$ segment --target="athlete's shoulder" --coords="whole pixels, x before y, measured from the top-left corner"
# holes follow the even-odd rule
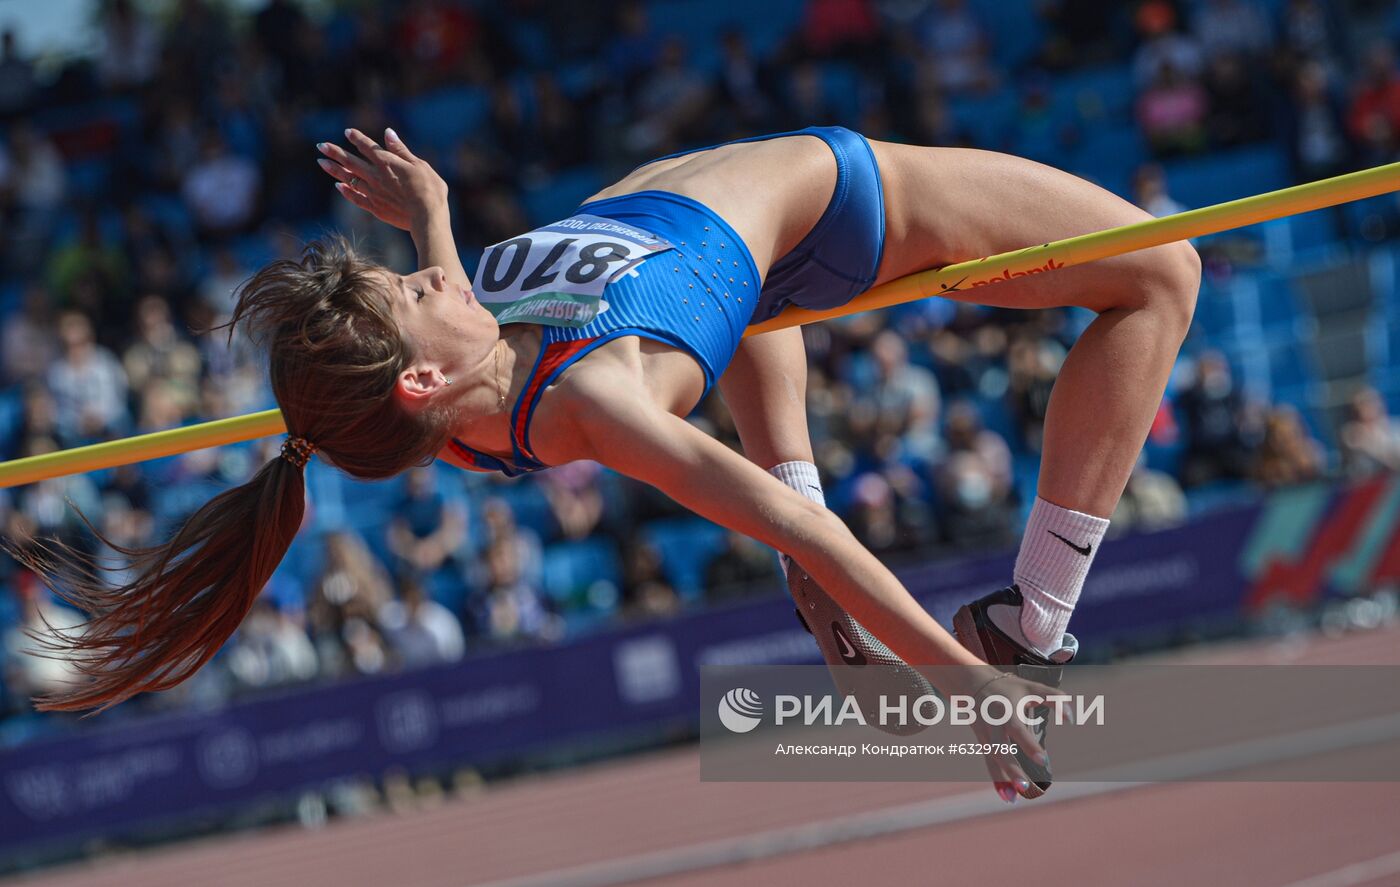
[[[626,417],[647,408],[650,402],[638,388],[635,376],[611,361],[581,361],[560,377],[541,400],[532,423],[531,442],[537,456],[546,463],[553,465],[577,459],[597,459],[597,442],[612,440],[619,443],[627,425]]]

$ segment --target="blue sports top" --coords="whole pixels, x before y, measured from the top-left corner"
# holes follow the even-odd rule
[[[584,204],[574,218],[547,228],[551,229],[582,219],[596,229],[604,219],[619,222],[665,240],[664,246],[616,276],[601,289],[602,310],[581,326],[560,326],[531,317],[520,322],[542,323],[541,350],[511,413],[512,458],[509,462],[475,450],[455,438],[449,446],[469,467],[515,475],[548,467],[535,456],[529,441],[530,421],[542,395],[571,365],[598,346],[619,337],[633,335],[665,342],[690,354],[702,368],[707,394],[732,358],[757,304],[762,281],[747,247],[721,218],[695,200],[667,192],[645,191]],[[553,292],[550,308],[565,317],[571,304]],[[509,252],[493,269],[513,262]],[[478,277],[488,273],[489,250]],[[530,259],[519,265],[522,273]]]
[[[841,127],[813,127],[737,141],[744,142],[807,134],[823,139],[837,159],[837,181],[829,207],[799,245],[772,265],[764,282],[747,247],[723,219],[694,199],[664,191],[643,191],[583,204],[575,216],[490,248],[484,256],[475,287],[483,304],[495,311],[499,322],[532,322],[542,324],[541,350],[511,413],[512,460],[505,461],[453,439],[449,447],[470,468],[514,475],[548,468],[534,455],[529,438],[530,423],[543,392],[580,358],[606,342],[628,334],[661,341],[691,354],[703,371],[707,395],[732,358],[747,325],[770,319],[791,303],[814,310],[844,304],[874,283],[883,251],[884,225],[883,189],[873,153],[863,136]],[[591,242],[617,234],[617,244]],[[506,309],[492,299],[514,299]]]

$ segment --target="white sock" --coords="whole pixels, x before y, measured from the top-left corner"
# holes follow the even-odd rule
[[[1021,617],[1021,628],[1029,644],[1043,655],[1049,655],[1061,646],[1064,633],[1088,572],[1109,525],[1108,520],[1060,507],[1037,497],[1033,505],[1015,564],[1014,579],[1024,599]]]
[[[823,491],[816,466],[812,462],[798,461],[791,461],[776,465],[769,469],[770,473],[787,485],[823,507],[826,505]],[[786,560],[780,551],[778,558],[785,577],[787,573]]]

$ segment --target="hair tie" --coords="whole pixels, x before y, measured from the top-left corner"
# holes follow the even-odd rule
[[[299,469],[304,469],[311,456],[316,452],[317,447],[301,437],[291,436],[281,446],[281,457],[289,462]]]

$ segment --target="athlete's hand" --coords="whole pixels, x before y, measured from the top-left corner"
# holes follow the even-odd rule
[[[1028,798],[1037,797],[1044,793],[1030,778],[1017,760],[1017,755],[996,750],[998,746],[1014,746],[1020,754],[1048,770],[1049,760],[1032,727],[1013,714],[1005,725],[995,726],[984,723],[979,716],[972,726],[980,742],[992,745],[994,750],[983,757],[998,795],[1008,802],[1014,801],[1016,795]],[[976,694],[979,709],[984,698],[995,695],[1009,701],[1013,713],[1021,709],[1022,700],[1027,700],[1026,707],[1035,716],[1053,718],[1053,712],[1035,703],[1057,693],[1054,688],[1008,674],[989,683]],[[999,715],[999,705],[993,709]]]
[[[322,169],[337,180],[336,188],[347,201],[371,213],[382,222],[407,231],[424,224],[436,213],[446,212],[448,187],[445,182],[427,162],[415,156],[392,129],[386,129],[382,146],[358,130],[346,129],[346,137],[359,154],[349,152],[332,143],[324,142],[317,145],[324,157],[317,160]]]

